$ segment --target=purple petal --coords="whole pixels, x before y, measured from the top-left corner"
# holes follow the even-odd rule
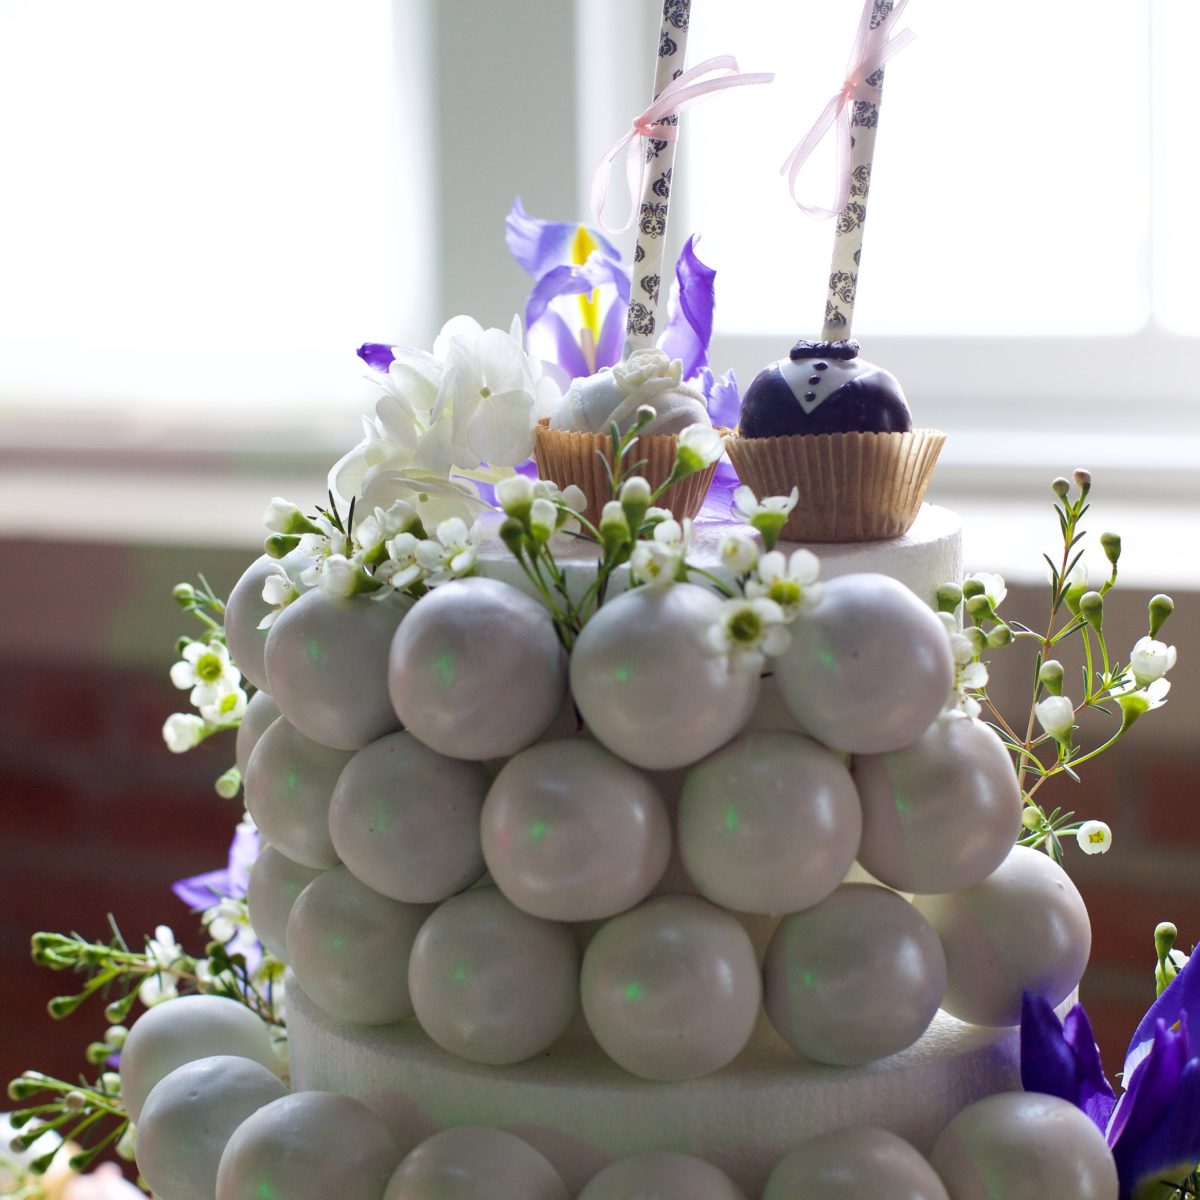
[[[171,885],[171,891],[194,911],[202,911],[218,903],[220,899],[228,895],[229,879],[229,868],[221,868],[177,881]]]
[[[1160,1020],[1171,1026],[1185,1013],[1193,1022],[1200,1023],[1200,969],[1194,965],[1200,957],[1194,954],[1148,1010],[1134,1033],[1129,1046],[1124,1067],[1124,1076],[1128,1079],[1145,1054]]]
[[[692,379],[708,361],[708,350],[712,336],[715,271],[702,262],[694,253],[695,234],[684,245],[676,265],[676,274],[668,305],[668,319],[658,345],[670,358],[683,360],[683,380]]]
[[[1082,1005],[1077,1004],[1067,1014],[1063,1024],[1063,1032],[1066,1043],[1074,1053],[1080,1096],[1077,1103],[1102,1131],[1106,1129],[1116,1102],[1114,1090],[1104,1073],[1099,1051],[1090,1022]]]
[[[742,483],[731,464],[723,458],[718,464],[709,490],[706,495],[701,509],[695,519],[696,524],[717,523],[728,523],[734,490]]]
[[[697,380],[706,398],[708,412],[713,424],[732,429],[737,426],[740,414],[740,396],[736,378],[732,370],[721,376],[715,376],[709,367],[705,366],[700,370]]]
[[[1026,1091],[1052,1095],[1083,1108],[1084,1091],[1081,1067],[1077,1053],[1052,1007],[1045,999],[1026,990],[1023,996],[1020,1036],[1021,1083]],[[1077,1036],[1080,1032],[1078,1019],[1072,1025]],[[1107,1124],[1107,1114],[1105,1121],[1097,1123],[1102,1132]],[[1093,1083],[1087,1089],[1090,1095],[1097,1089]],[[1098,1067],[1099,1060],[1093,1044],[1093,1056]],[[1083,1010],[1077,1005],[1071,1015]],[[1083,1025],[1087,1027],[1087,1018],[1083,1015]]]
[[[393,349],[390,345],[375,343],[365,343],[357,349],[357,354],[367,365],[373,369],[386,374],[395,356]]]
[[[1177,1182],[1191,1172],[1200,1158],[1200,1058],[1193,1058],[1184,1066],[1170,1104],[1158,1123],[1135,1144],[1129,1142],[1114,1150],[1120,1182],[1122,1200],[1128,1200],[1139,1192],[1142,1186],[1156,1179]]]
[[[555,361],[567,374],[572,379],[586,377],[591,373],[576,336],[557,312],[548,311],[543,314],[542,325],[548,328],[554,344]],[[611,309],[620,309],[614,304]]]
[[[586,293],[606,284],[613,284],[622,303],[627,304],[629,296],[629,275],[620,264],[593,253],[585,263],[579,266],[561,265],[552,268],[537,280],[526,303],[525,318],[526,328],[531,328],[542,316],[552,300],[560,296]]]
[[[520,266],[537,281],[554,267],[571,264],[573,244],[579,227],[578,223],[545,221],[530,216],[526,213],[518,196],[506,219],[506,243],[511,254]],[[589,227],[588,232],[595,240],[603,257],[619,262],[621,257],[614,245],[599,232]]]
[[[628,305],[628,293],[623,301],[611,305],[602,324],[596,350],[596,370],[606,366],[614,366],[620,361],[624,347],[626,310]]]
[[[258,857],[260,850],[260,839],[258,831],[249,825],[239,825],[235,831],[229,850],[228,867],[228,891],[226,895],[232,898],[240,899],[245,897],[248,885],[250,869]]]
[[[1158,1123],[1171,1105],[1185,1064],[1189,1057],[1186,1018],[1182,1018],[1180,1026],[1173,1028],[1160,1020],[1156,1025],[1150,1051],[1125,1082],[1125,1091],[1115,1109],[1106,1138],[1116,1154],[1123,1144],[1127,1150],[1137,1146]]]

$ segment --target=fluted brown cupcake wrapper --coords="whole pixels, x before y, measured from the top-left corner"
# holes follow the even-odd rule
[[[598,524],[603,506],[611,498],[605,464],[612,460],[612,440],[610,435],[553,430],[540,423],[535,431],[534,457],[540,477],[555,482],[561,489],[573,484],[581,488],[589,502],[584,514],[593,524]],[[668,478],[674,463],[678,438],[674,435],[642,435],[630,452],[633,461],[647,460],[638,471],[655,490]],[[715,464],[703,471],[684,478],[670,488],[656,503],[669,510],[676,519],[695,516],[699,512],[716,470]]]
[[[794,485],[799,488],[799,500],[784,528],[783,539],[801,542],[860,542],[900,537],[914,523],[946,435],[938,430],[918,429],[903,433],[845,433],[766,438],[729,437],[725,445],[739,478],[759,497],[789,494]]]

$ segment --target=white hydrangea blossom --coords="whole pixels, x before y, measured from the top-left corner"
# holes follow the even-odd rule
[[[335,465],[330,475],[330,489],[343,500],[358,495],[360,504],[387,509],[396,499],[411,503],[427,529],[448,518],[468,519],[484,506],[470,480],[458,477],[464,473],[493,482],[530,455],[536,418],[551,408],[560,393],[556,384],[522,348],[519,321],[508,331],[483,328],[470,317],[458,316],[445,324],[430,353],[395,347],[387,372],[373,375],[384,389],[373,416],[364,420],[364,439]]]

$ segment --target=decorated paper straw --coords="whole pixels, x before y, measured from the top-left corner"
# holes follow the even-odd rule
[[[656,332],[658,307],[679,116],[677,110],[664,118],[663,123],[674,127],[675,136],[668,139],[649,138],[645,142],[645,161],[652,168],[644,173],[637,219],[637,233],[633,262],[631,291],[626,323],[625,358],[634,350],[652,346]],[[653,89],[653,99],[657,101],[663,92],[683,70],[690,18],[691,0],[664,0]]]
[[[892,36],[892,31],[908,0],[866,0],[843,87],[829,102],[817,121],[785,161],[780,173],[786,174],[794,200],[797,178],[805,161],[831,128],[838,131],[838,194],[832,210],[796,203],[810,215],[838,217],[822,335],[825,341],[849,339],[855,301],[884,76],[883,64],[914,37],[910,29]]]

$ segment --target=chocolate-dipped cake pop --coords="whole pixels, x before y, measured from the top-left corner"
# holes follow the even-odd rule
[[[740,436],[750,438],[854,432],[908,432],[913,423],[901,385],[891,373],[859,357],[859,343],[852,341],[800,341],[792,349],[788,357],[764,368],[751,383],[743,398],[739,428]]]

